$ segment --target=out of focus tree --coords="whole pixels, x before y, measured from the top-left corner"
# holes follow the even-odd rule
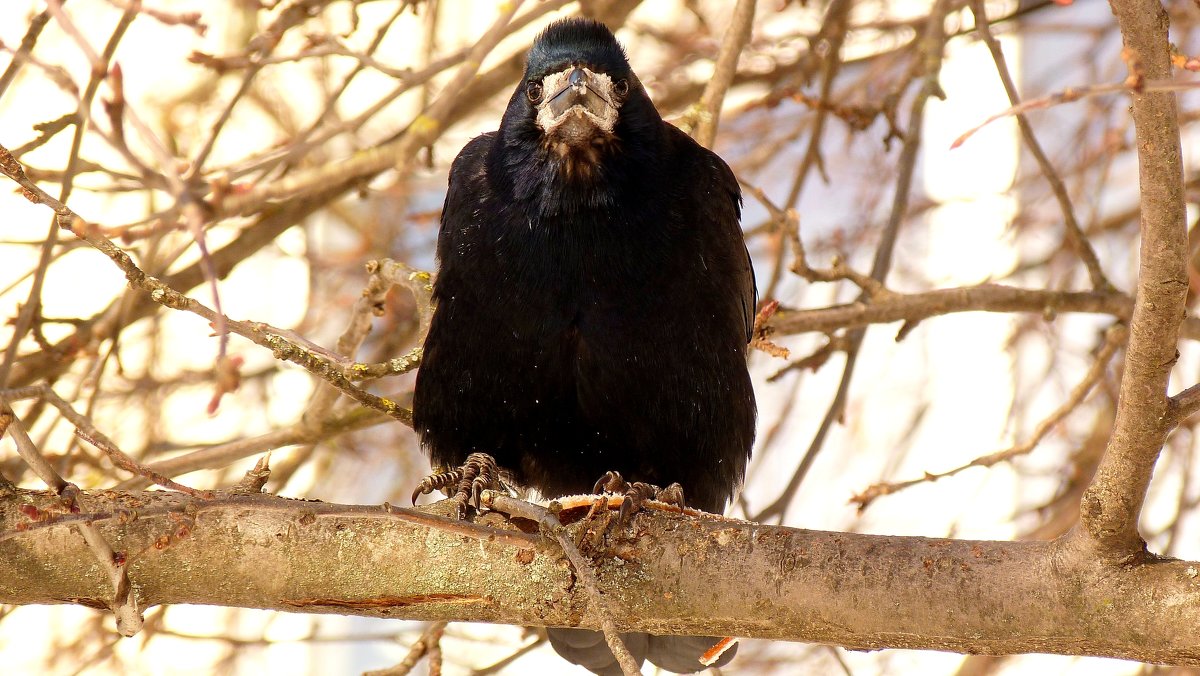
[[[564,666],[518,630],[443,623],[460,620],[725,633],[798,642],[747,641],[729,672],[784,674],[802,669],[987,673],[1007,668],[1067,670],[1069,657],[1004,657],[1035,652],[1200,665],[1200,520],[1194,427],[1200,404],[1196,185],[1190,174],[1200,14],[1193,1],[715,1],[229,0],[8,0],[0,33],[0,167],[14,191],[0,197],[0,337],[0,604],[0,646],[6,666],[47,672],[384,668],[525,673]],[[424,510],[349,506],[403,501],[428,468],[409,427],[408,401],[427,317],[429,272],[448,163],[469,137],[495,127],[533,35],[552,20],[579,12],[613,26],[661,112],[729,161],[747,197],[743,224],[758,272],[761,303],[751,364],[761,405],[758,441],[747,484],[731,515],[763,524],[646,515],[640,537],[566,565],[560,540],[515,529],[498,515],[463,525]],[[1092,660],[1078,668],[1134,672],[1137,664]],[[997,656],[961,657],[876,648],[940,650]],[[328,613],[429,621],[333,619]],[[169,602],[228,606],[217,612]]]

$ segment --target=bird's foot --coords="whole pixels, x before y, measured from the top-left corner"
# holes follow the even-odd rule
[[[443,472],[438,472],[425,477],[413,492],[412,499],[414,504],[419,496],[452,486],[456,486],[456,491],[451,497],[457,504],[457,514],[459,519],[465,518],[469,506],[479,511],[482,491],[489,489],[503,490],[507,488],[501,478],[501,471],[493,457],[485,453],[476,452],[469,455],[463,465],[455,469]]]
[[[642,482],[627,483],[617,471],[609,471],[597,481],[593,489],[594,493],[605,493],[622,494],[623,498],[618,517],[618,524],[622,526],[628,525],[630,519],[644,508],[644,503],[648,500],[654,500],[682,508],[684,504],[684,494],[680,483],[673,483],[664,488]]]

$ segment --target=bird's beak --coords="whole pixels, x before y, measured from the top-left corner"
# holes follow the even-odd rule
[[[579,67],[573,67],[566,77],[567,82],[554,93],[545,104],[555,118],[562,116],[574,106],[578,105],[594,115],[602,117],[610,105],[609,98],[612,92],[604,92],[605,86],[611,84],[600,82],[598,75]]]
[[[559,137],[569,143],[585,142],[598,134],[611,134],[617,120],[618,108],[613,92],[613,82],[606,74],[594,72],[584,67],[573,66],[562,71],[548,75],[543,80],[543,90],[547,95],[538,107],[537,124],[548,135]]]

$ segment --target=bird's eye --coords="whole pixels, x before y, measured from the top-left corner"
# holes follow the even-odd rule
[[[537,103],[541,100],[543,93],[543,88],[541,84],[534,81],[527,82],[526,93],[528,98],[532,103]]]
[[[624,96],[628,93],[629,89],[629,84],[627,79],[620,79],[615,82],[614,87],[614,92],[619,96]]]

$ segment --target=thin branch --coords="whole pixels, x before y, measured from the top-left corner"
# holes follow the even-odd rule
[[[613,620],[612,611],[600,591],[592,564],[585,560],[576,545],[574,540],[554,513],[545,507],[509,497],[495,491],[484,491],[481,501],[484,506],[512,516],[531,520],[538,524],[541,532],[556,542],[570,562],[581,584],[591,598],[597,620],[601,626],[606,642],[626,676],[639,676],[641,672],[636,662],[625,645]]]
[[[77,436],[87,441],[107,455],[115,465],[165,488],[179,491],[194,497],[212,497],[209,492],[197,490],[178,483],[137,462],[123,452],[105,435],[97,430],[90,419],[80,414],[48,385],[42,384],[34,386],[4,391],[0,391],[0,396],[12,401],[30,398],[42,398],[56,408],[76,429]]]
[[[1104,274],[1096,254],[1077,221],[1072,203],[1063,182],[1041,146],[1026,115],[1022,112],[1016,112],[1016,119],[1024,140],[1056,198],[1062,211],[1068,240],[1081,258],[1086,266],[1093,288],[1097,290],[1111,290],[1112,286]],[[1001,45],[991,31],[983,0],[971,0],[971,10],[976,22],[978,33],[990,51],[998,74],[1010,102],[1014,107],[1020,105],[1019,96],[1007,65]]]
[[[61,494],[69,484],[48,462],[33,442],[24,426],[15,414],[6,398],[0,395],[0,432],[7,431],[14,442],[19,456],[41,481],[57,493]]]
[[[191,162],[190,168],[184,178],[186,182],[190,183],[201,175],[206,161],[214,148],[217,140],[231,116],[236,105],[249,90],[255,77],[264,65],[260,61],[269,56],[278,44],[286,31],[305,21],[332,0],[292,0],[283,6],[274,20],[260,33],[250,40],[250,48],[254,57],[237,90],[224,106]]]
[[[781,217],[795,209],[813,168],[817,167],[824,173],[820,151],[825,132],[830,106],[819,105],[814,116],[805,153],[797,169],[788,193],[783,202],[783,211],[768,205],[773,217],[774,224],[778,231],[775,258],[771,274],[764,291],[764,298],[774,298],[779,284],[783,277],[785,247],[784,242],[787,237],[794,236],[798,239],[799,219],[791,220]],[[822,45],[826,48],[824,58],[819,101],[829,103],[833,92],[833,86],[842,66],[841,50],[847,34],[849,13],[852,4],[850,0],[833,0],[827,9],[820,33],[810,42],[811,46]],[[770,203],[760,191],[760,200],[765,204]],[[801,243],[799,250],[804,251]]]
[[[435,672],[440,672],[440,641],[447,625],[446,621],[439,621],[431,624],[412,645],[408,654],[396,665],[383,669],[365,671],[362,676],[408,676],[424,656],[429,655],[429,676],[434,676]],[[437,665],[435,670],[435,661]]]
[[[118,556],[95,526],[88,521],[75,524],[89,548],[107,574],[113,589],[112,599],[107,602],[116,619],[118,631],[124,636],[131,636],[137,633],[143,624],[135,591],[129,581],[124,556]],[[4,397],[0,396],[0,427],[6,430],[14,441],[19,455],[29,466],[66,504],[68,510],[78,512],[79,490],[72,484],[65,481],[49,464],[34,443]]]
[[[343,181],[349,176],[368,176],[389,168],[407,166],[420,148],[429,145],[443,130],[467,85],[475,79],[481,63],[507,33],[507,27],[522,0],[517,0],[501,4],[501,12],[493,24],[468,52],[462,64],[434,102],[412,122],[408,129],[397,141],[377,147],[365,149],[343,162],[296,173],[265,186],[258,186],[244,193],[226,196],[219,204],[214,205],[221,214],[230,215],[254,211],[267,201],[292,196],[335,181]]]
[[[367,262],[368,282],[351,310],[351,317],[346,328],[335,344],[334,352],[337,356],[352,360],[371,329],[372,319],[383,314],[386,296],[393,286],[401,284],[413,289],[417,299],[419,322],[427,327],[431,293],[431,275],[388,259]],[[328,416],[340,393],[339,389],[330,384],[324,384],[314,393],[303,416],[306,425],[312,425]],[[420,348],[414,348],[416,355],[397,358],[383,364],[388,368],[387,375],[397,372],[402,373],[416,368],[420,362]],[[376,374],[368,365],[359,365],[356,361],[346,372],[357,381]],[[421,301],[422,289],[429,289]],[[418,338],[423,344],[424,330]]]
[[[131,286],[147,292],[153,301],[171,309],[187,311],[200,316],[215,324],[218,320],[217,313],[195,300],[173,289],[161,280],[147,274],[135,265],[132,258],[60,201],[50,196],[28,179],[20,165],[6,148],[0,145],[0,171],[23,187],[27,198],[37,203],[44,203],[55,211],[59,227],[69,230],[109,257],[125,274]],[[259,345],[271,349],[276,358],[293,362],[326,380],[359,403],[383,412],[411,427],[411,411],[390,400],[376,396],[355,385],[337,364],[306,349],[270,330],[264,324],[231,320],[226,317],[224,321],[229,329]]]
[[[1,98],[26,61],[26,57],[30,55],[42,32],[51,17],[51,9],[47,8],[31,19],[30,23],[17,49],[13,54],[13,58],[0,76],[0,96]],[[66,0],[60,0],[60,5],[66,2]]]
[[[1172,415],[1173,426],[1179,424],[1200,410],[1200,384],[1196,384],[1191,386],[1171,397]]]
[[[92,65],[90,77],[76,109],[75,128],[60,186],[59,201],[68,201],[74,186],[74,178],[80,164],[80,150],[85,132],[89,125],[91,104],[100,85],[107,73],[107,66],[137,13],[130,10],[124,12],[114,28],[101,55],[97,56],[88,42],[69,19],[62,8],[63,0],[47,0],[47,10],[70,36],[74,38]],[[34,322],[34,317],[41,312],[41,294],[45,277],[58,239],[57,219],[52,219],[47,236],[43,243],[38,264],[26,302],[22,305],[0,367],[0,386],[6,386],[21,341]],[[7,165],[16,162],[5,148],[4,157],[0,155],[0,163]]]
[[[1024,441],[1007,449],[979,457],[967,463],[944,472],[934,473],[927,472],[920,478],[898,482],[880,482],[870,486],[850,499],[861,514],[877,497],[889,495],[919,484],[932,482],[955,475],[974,467],[989,467],[1031,453],[1052,429],[1079,407],[1098,382],[1102,379],[1112,358],[1127,338],[1127,328],[1122,324],[1116,324],[1106,332],[1105,341],[1085,376],[1072,389],[1065,401],[1054,411],[1037,425],[1032,435]]]
[[[140,476],[157,485],[171,490],[175,490],[199,498],[212,498],[212,491],[201,491],[179,483],[172,480],[135,461],[119,449],[109,440],[98,433],[94,436],[77,427],[75,434],[106,454],[115,465],[129,472]]]
[[[110,4],[122,9],[131,9],[167,26],[183,26],[191,29],[198,37],[203,37],[207,31],[207,25],[203,22],[201,13],[195,12],[174,13],[154,8],[142,6],[142,0],[107,0]]]
[[[164,168],[165,178],[174,195],[179,209],[183,215],[189,232],[198,249],[201,267],[208,282],[213,303],[215,316],[214,331],[218,339],[218,348],[216,362],[218,372],[226,365],[228,338],[227,321],[221,305],[217,272],[206,241],[204,225],[205,219],[200,206],[176,168],[176,159],[169,154],[154,132],[129,108],[126,115],[145,144],[155,156],[160,166]],[[115,72],[121,72],[114,67]]]
[[[946,39],[945,18],[951,6],[950,0],[938,0],[928,15],[919,53],[924,73],[924,83],[911,104],[909,123],[899,161],[899,170],[890,217],[877,248],[870,277],[883,284],[891,265],[892,253],[901,223],[907,212],[918,152],[921,144],[921,130],[924,123],[924,106],[931,96],[944,96],[938,82]],[[823,446],[826,437],[833,424],[842,418],[848,397],[849,387],[865,332],[865,327],[852,330],[849,335],[843,374],[832,401],[808,448],[788,483],[778,498],[767,506],[756,516],[756,520],[782,518],[797,494],[800,486]]]
[[[713,147],[719,122],[722,103],[736,73],[740,55],[751,36],[756,4],[755,0],[738,0],[732,11],[729,23],[718,54],[713,75],[707,84],[694,113],[698,120],[694,135],[697,142],[708,148]]]
[[[288,167],[297,159],[321,144],[346,132],[358,130],[403,94],[418,86],[425,85],[444,71],[463,62],[471,52],[470,48],[465,48],[431,62],[423,68],[402,79],[398,86],[353,118],[321,129],[320,125],[328,121],[334,110],[334,104],[348,86],[358,69],[351,72],[315,122],[297,136],[296,142],[283,149],[269,151],[261,157],[226,170],[230,178],[238,178],[254,172],[265,172],[281,163]],[[461,95],[467,99],[486,99],[511,81],[511,77],[498,77],[509,69],[508,62],[479,77],[486,82],[478,82]],[[545,0],[510,22],[507,31],[510,35],[540,18],[569,4],[570,0]],[[456,110],[450,118],[459,114]],[[383,36],[377,35],[376,39],[381,40]],[[395,141],[395,136],[387,141]]]
[[[536,639],[519,648],[509,655],[488,666],[476,669],[471,672],[469,676],[491,676],[494,674],[500,673],[511,664],[546,642],[547,638],[544,631],[540,631]]]
[[[122,635],[128,637],[136,635],[142,628],[144,619],[139,609],[137,596],[129,579],[125,554],[115,552],[99,531],[95,525],[88,523],[80,523],[77,528],[96,558],[108,575],[113,588],[113,599],[110,603],[110,608],[114,615],[118,632]]]
[[[1112,94],[1127,93],[1135,97],[1148,93],[1171,93],[1188,91],[1200,88],[1200,80],[1183,80],[1169,79],[1165,77],[1156,79],[1127,79],[1119,82],[1071,87],[1058,92],[1025,101],[986,118],[983,122],[960,135],[951,145],[952,149],[961,145],[977,132],[991,123],[1009,116],[1020,115],[1028,111],[1044,109],[1090,97]]]
[[[812,309],[796,309],[782,308],[772,317],[771,328],[779,334],[786,335],[813,332],[828,333],[839,329],[897,322],[916,323],[934,317],[963,312],[1025,312],[1041,314],[1047,321],[1053,321],[1060,313],[1084,313],[1108,315],[1123,320],[1132,318],[1134,300],[1122,292],[1081,291],[1077,292],[1015,287],[1006,285],[988,283],[975,286],[949,288],[913,293],[890,292],[882,299],[869,303],[857,302]],[[1200,339],[1200,320],[1189,317],[1182,323],[1182,336],[1192,339]]]
[[[313,444],[344,434],[382,424],[392,419],[376,410],[364,407],[355,407],[347,412],[325,419],[315,428],[300,421],[288,427],[256,436],[214,445],[146,465],[151,470],[166,476],[177,476],[198,470],[219,468],[248,457],[279,448],[304,444]],[[144,488],[149,483],[142,479],[131,479],[118,484],[117,488],[125,490]]]

